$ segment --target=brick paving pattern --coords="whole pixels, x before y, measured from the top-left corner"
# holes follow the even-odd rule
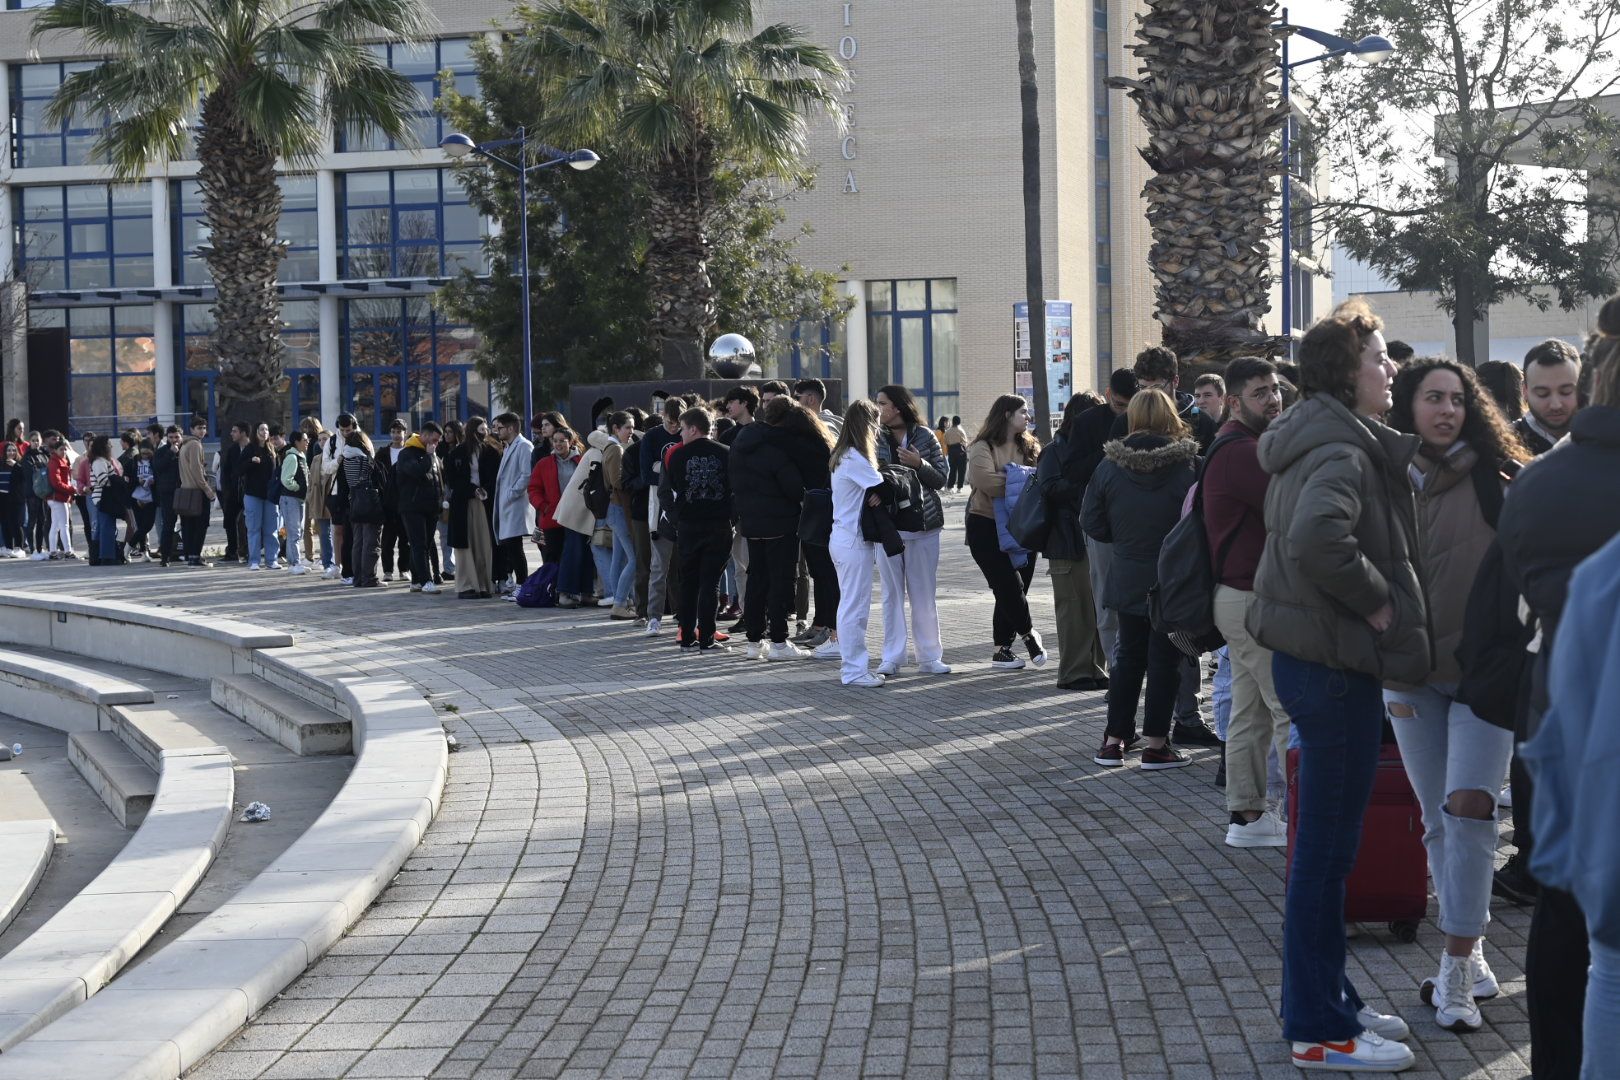
[[[651,642],[599,611],[536,611],[408,594],[402,585],[360,594],[330,582],[226,568],[198,571],[13,563],[0,568],[0,583],[210,610],[295,630],[303,643],[329,647],[357,671],[398,674],[422,688],[459,740],[441,813],[395,882],[345,939],[192,1076],[202,1080],[374,1077],[416,1078],[905,1076],[910,1077],[1295,1077],[1278,1024],[1283,853],[1227,849],[1213,751],[1194,750],[1195,766],[1175,771],[1102,770],[1089,760],[1103,729],[1101,697],[1056,691],[1052,667],[1005,674],[987,668],[990,596],[961,544],[959,500],[943,547],[939,603],[951,676],[904,675],[879,692],[841,688],[834,663],[778,665],[678,654],[670,631]],[[1528,912],[1497,904],[1488,946],[1504,995],[1484,1006],[1487,1028],[1462,1039],[1436,1029],[1415,988],[1436,966],[1441,940],[1431,921],[1413,947],[1372,926],[1351,942],[1351,975],[1371,1005],[1403,1014],[1414,1027],[1415,1078],[1518,1078],[1529,1074],[1521,965]],[[1050,589],[1041,573],[1031,594],[1038,629],[1052,627]]]

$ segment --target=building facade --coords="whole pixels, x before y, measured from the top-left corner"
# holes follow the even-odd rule
[[[845,319],[793,327],[789,347],[761,360],[770,375],[840,377],[853,397],[895,381],[911,388],[930,416],[958,414],[975,423],[995,396],[1014,389],[1015,304],[1024,299],[1024,237],[1016,34],[1010,5],[877,4],[871,0],[760,0],[757,21],[790,20],[836,54],[851,70],[842,128],[819,123],[811,141],[819,183],[789,205],[790,227],[810,226],[799,257],[840,277],[853,306]],[[0,281],[12,277],[28,285],[28,348],[13,334],[0,383],[8,413],[17,414],[43,394],[28,378],[58,381],[70,427],[97,430],[200,412],[218,424],[208,269],[198,250],[207,243],[192,161],[175,161],[134,184],[113,186],[91,155],[101,118],[84,117],[61,129],[44,123],[44,107],[64,76],[95,60],[69,39],[30,40],[31,11],[0,10],[0,113],[12,119],[11,153],[0,163]],[[439,316],[429,299],[446,277],[481,259],[479,240],[493,225],[472,213],[438,146],[443,124],[430,110],[441,70],[450,69],[464,90],[472,83],[468,42],[508,12],[501,0],[431,0],[441,25],[433,43],[372,46],[423,93],[417,129],[406,145],[338,134],[312,170],[284,175],[281,229],[287,415],[353,413],[376,434],[397,414],[419,422],[488,411],[491,391],[469,361],[476,334]],[[1043,243],[1046,298],[1072,304],[1073,389],[1093,388],[1146,344],[1158,341],[1142,191],[1149,174],[1136,149],[1146,140],[1133,105],[1103,82],[1136,66],[1126,50],[1141,0],[1035,0],[1043,152]],[[1309,226],[1296,232],[1296,325],[1328,305],[1327,256],[1316,254]]]

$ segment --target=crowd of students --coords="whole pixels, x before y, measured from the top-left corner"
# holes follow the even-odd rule
[[[1499,986],[1484,952],[1491,892],[1536,905],[1526,965],[1536,1077],[1576,1077],[1582,1065],[1581,1014],[1620,1016],[1620,940],[1603,905],[1620,880],[1606,846],[1598,858],[1532,820],[1558,821],[1608,795],[1584,790],[1568,750],[1602,738],[1596,715],[1616,716],[1613,681],[1561,699],[1554,649],[1576,566],[1620,535],[1620,297],[1607,305],[1586,356],[1559,340],[1536,346],[1518,368],[1409,357],[1364,307],[1346,306],[1308,330],[1291,365],[1241,356],[1182,392],[1176,355],[1149,347],[1099,395],[1075,395],[1045,450],[1031,435],[1028,402],[1004,394],[970,437],[957,416],[928,423],[908,389],[891,384],[833,414],[820,380],[736,384],[717,402],[670,394],[655,415],[602,402],[583,437],[557,413],[457,423],[391,424],[389,444],[376,448],[346,413],[329,432],[313,417],[291,432],[237,423],[211,456],[205,423],[108,436],[87,434],[82,456],[61,433],[6,425],[1,557],[74,558],[70,509],[77,508],[93,562],[153,561],[199,568],[213,505],[225,524],[224,560],[375,589],[398,576],[414,592],[572,608],[596,604],[651,639],[672,623],[678,646],[700,655],[741,650],[750,661],[834,660],[844,686],[877,689],[905,670],[947,676],[935,595],[948,494],[969,487],[960,534],[990,593],[988,669],[1008,672],[1049,662],[1026,595],[1043,556],[1055,598],[1060,688],[1106,695],[1107,722],[1095,763],[1167,771],[1190,763],[1178,746],[1219,745],[1227,811],[1224,843],[1239,850],[1285,847],[1283,760],[1298,750],[1297,805],[1284,925],[1283,1028],[1298,1067],[1393,1072],[1412,1064],[1405,1022],[1364,1005],[1345,973],[1344,881],[1354,863],[1381,743],[1392,733],[1419,804],[1444,943],[1436,974],[1416,989],[1443,1029],[1474,1032]],[[1189,513],[1201,515],[1212,563],[1212,619],[1223,645],[1209,658],[1154,617],[1164,541]],[[1499,791],[1511,763],[1517,855],[1494,876]],[[867,649],[867,615],[880,582],[883,645],[875,664]],[[1214,731],[1200,716],[1206,662],[1213,666]],[[1598,609],[1581,641],[1620,633]]]

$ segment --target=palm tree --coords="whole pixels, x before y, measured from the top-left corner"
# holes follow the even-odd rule
[[[1289,112],[1278,100],[1279,39],[1273,28],[1277,15],[1274,0],[1150,0],[1131,49],[1141,61],[1141,79],[1110,78],[1110,85],[1128,89],[1148,130],[1148,144],[1141,153],[1155,173],[1144,191],[1153,240],[1148,262],[1157,282],[1157,317],[1164,326],[1164,342],[1182,357],[1200,356],[1216,361],[1235,352],[1281,351],[1287,338],[1268,336],[1261,327],[1270,299],[1274,186],[1281,167],[1277,138]]]
[[[1021,107],[1023,191],[1025,230],[1026,293],[1030,336],[1030,360],[1034,395],[1035,435],[1043,440],[1054,434],[1051,425],[1052,408],[1047,363],[1041,212],[1041,157],[1037,74],[1036,70],[1031,0],[1015,0]]]
[[[339,125],[352,131],[374,126],[393,138],[405,139],[412,114],[423,107],[417,91],[360,42],[419,38],[431,28],[430,16],[418,0],[169,0],[140,8],[107,0],[59,0],[36,16],[33,34],[76,31],[91,51],[108,57],[100,66],[67,77],[47,110],[48,122],[62,123],[81,110],[112,117],[95,146],[118,180],[140,178],[149,166],[185,155],[194,113],[199,182],[211,246],[203,251],[214,281],[221,411],[232,420],[279,417],[284,407],[275,390],[281,375],[280,302],[275,283],[284,248],[276,236],[282,201],[276,181],[277,159],[305,165],[330,146]]]
[[[518,53],[551,82],[541,126],[557,145],[586,145],[601,138],[647,172],[650,234],[646,263],[654,305],[651,327],[667,376],[700,377],[703,371],[703,343],[715,324],[716,291],[708,270],[716,199],[716,176],[733,164],[748,164],[785,179],[803,174],[808,114],[822,110],[837,119],[838,94],[845,85],[845,71],[830,53],[809,43],[801,29],[782,23],[754,30],[752,0],[543,0],[530,19]]]

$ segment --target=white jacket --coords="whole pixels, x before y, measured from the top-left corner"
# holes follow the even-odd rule
[[[497,541],[527,537],[533,533],[535,526],[535,511],[528,498],[529,464],[533,444],[525,437],[518,435],[504,449],[493,492],[495,512],[494,519]]]
[[[586,505],[584,489],[593,465],[603,462],[604,449],[612,440],[605,432],[592,430],[587,437],[588,450],[582,455],[568,486],[562,493],[554,517],[560,525],[589,537],[593,534],[597,520]]]

